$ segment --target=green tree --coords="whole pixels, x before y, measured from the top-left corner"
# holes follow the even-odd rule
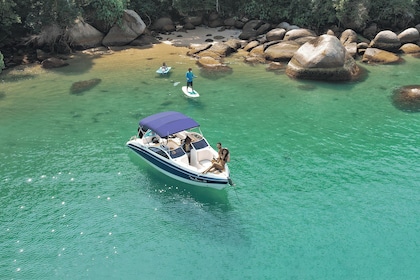
[[[82,2],[78,5],[83,8],[83,16],[88,18],[94,21],[96,20],[104,22],[106,26],[111,26],[115,23],[121,20],[124,11],[127,7],[127,1],[125,0],[78,0]]]
[[[16,8],[16,3],[12,0],[0,0],[0,32],[7,32],[9,31],[9,27],[17,23],[21,23],[21,21],[20,16],[16,13],[15,6]]]

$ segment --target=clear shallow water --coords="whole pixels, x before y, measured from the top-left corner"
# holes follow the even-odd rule
[[[420,114],[403,112],[393,106],[390,99],[393,89],[400,86],[419,83],[420,60],[407,57],[405,65],[364,66],[368,73],[366,80],[358,83],[336,84],[291,80],[281,72],[266,72],[266,65],[246,66],[239,55],[227,58],[234,71],[224,75],[201,72],[185,54],[186,49],[160,45],[152,49],[123,51],[93,59],[87,56],[70,60],[70,67],[49,71],[36,67],[0,76],[0,157],[0,279],[325,279],[416,279],[420,273],[419,237],[420,187]],[[236,187],[218,191],[187,186],[162,176],[127,149],[124,143],[135,133],[139,118],[164,110],[177,110],[197,119],[210,143],[222,142],[232,152],[231,171]],[[181,90],[186,69],[191,66],[198,77],[194,88],[201,93],[199,100],[189,100],[183,97]],[[69,90],[74,81],[102,78],[101,84],[82,95],[70,95]],[[163,59],[174,69],[169,77],[160,77],[155,74]]]

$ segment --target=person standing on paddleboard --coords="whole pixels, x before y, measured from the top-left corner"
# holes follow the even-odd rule
[[[187,86],[187,90],[188,92],[188,87],[191,87],[192,92],[194,91],[193,88],[193,80],[196,76],[193,74],[192,69],[193,68],[188,68],[188,71],[186,73]]]

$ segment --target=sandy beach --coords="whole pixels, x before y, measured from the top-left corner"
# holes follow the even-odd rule
[[[242,31],[238,29],[230,29],[212,28],[199,26],[192,30],[178,31],[172,32],[169,34],[161,34],[158,36],[162,38],[160,41],[164,43],[169,44],[176,46],[188,47],[193,45],[197,45],[207,43],[225,42],[231,39],[238,39],[238,38]]]

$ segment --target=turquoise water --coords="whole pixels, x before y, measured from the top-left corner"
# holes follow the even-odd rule
[[[283,72],[268,72],[265,65],[252,66],[243,63],[240,54],[226,59],[233,70],[222,75],[200,71],[191,58],[185,56],[186,49],[160,45],[151,49],[122,51],[96,58],[84,55],[69,60],[70,66],[52,71],[42,70],[39,66],[3,73],[0,77],[0,260],[0,279],[417,279],[420,274],[420,160],[420,114],[399,111],[391,103],[392,90],[400,86],[420,83],[420,60],[408,57],[403,65],[364,66],[368,74],[363,82],[340,84],[290,80]],[[215,146],[219,140],[231,151],[231,174],[236,186],[220,191],[187,186],[162,176],[126,148],[124,143],[136,132],[138,119],[166,109],[180,111],[196,119],[210,142]],[[201,95],[198,100],[185,99],[181,90],[186,69],[191,66],[196,74],[195,88]],[[72,83],[94,78],[103,80],[98,86],[80,95],[69,94]],[[173,69],[168,77],[160,77],[154,73],[164,59]]]

